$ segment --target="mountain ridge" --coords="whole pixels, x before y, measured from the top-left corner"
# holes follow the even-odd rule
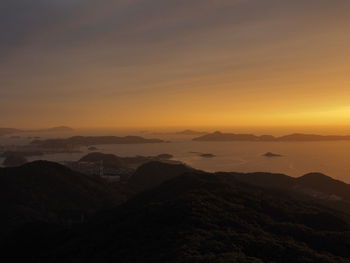
[[[269,262],[282,263],[286,262],[305,263],[310,262],[333,263],[349,263],[350,254],[348,248],[350,224],[349,214],[340,214],[330,209],[308,202],[294,199],[282,192],[274,192],[237,181],[234,176],[203,173],[187,173],[169,180],[154,188],[140,194],[120,206],[99,215],[90,222],[77,228],[64,230],[60,233],[40,235],[34,239],[28,236],[14,245],[26,244],[26,239],[36,246],[28,252],[28,258],[35,257],[37,262],[112,262],[116,260],[123,262],[165,262],[169,263],[246,262],[254,263]],[[35,245],[47,242],[45,246]],[[11,247],[7,247],[6,251],[11,251]]]
[[[326,135],[306,134],[296,133],[283,136],[277,137],[270,135],[263,135],[259,136],[252,134],[244,134],[224,133],[217,131],[212,133],[197,137],[192,140],[197,141],[248,141],[257,142],[262,141],[262,142],[266,141],[277,142],[293,142],[301,141],[305,142],[312,141],[335,141],[350,140],[350,135]]]

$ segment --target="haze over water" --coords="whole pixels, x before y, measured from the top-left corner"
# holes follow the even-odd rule
[[[73,132],[63,133],[22,133],[20,139],[12,139],[8,136],[0,139],[0,144],[26,144],[32,141],[28,137],[37,135],[43,138],[64,138],[77,135],[95,136],[100,135],[115,135],[119,136],[132,135],[137,135],[149,138],[158,138],[171,141],[168,143],[121,145],[105,145],[97,146],[99,152],[111,153],[121,156],[132,156],[141,155],[148,156],[166,153],[174,155],[174,160],[179,160],[193,167],[207,171],[248,172],[263,172],[284,173],[291,176],[297,177],[310,172],[320,172],[343,181],[350,183],[350,167],[349,163],[350,153],[350,141],[324,142],[204,142],[192,141],[193,136],[185,136],[165,134],[175,130],[167,127],[156,132],[149,130],[121,129],[112,128],[108,129],[79,129]],[[250,132],[259,135],[263,134],[284,135],[290,131],[311,132],[312,128],[297,128],[293,129],[289,127],[281,128],[269,128],[235,127],[235,132]],[[80,153],[68,153],[52,154],[29,158],[30,161],[40,159],[60,162],[67,161],[76,161],[89,152],[85,146]],[[348,127],[321,127],[314,133],[329,134],[348,134]],[[283,155],[277,158],[269,158],[261,156],[267,152],[271,152]],[[198,153],[211,153],[217,157],[211,158],[200,157]],[[222,128],[224,131],[233,132],[232,128]]]

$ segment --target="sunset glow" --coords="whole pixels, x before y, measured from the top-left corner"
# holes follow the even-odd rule
[[[34,5],[5,0],[2,4],[0,15],[2,37],[0,41],[0,109],[2,126],[34,127],[55,125],[60,123],[77,127],[179,126],[280,125],[350,125],[349,103],[350,99],[350,2],[346,0],[279,1],[275,0],[163,1],[158,0],[82,1],[37,1]]]

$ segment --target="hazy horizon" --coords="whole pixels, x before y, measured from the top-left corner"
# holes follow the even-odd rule
[[[141,126],[108,126],[94,127],[82,126],[82,127],[64,124],[57,124],[59,125],[47,126],[29,126],[25,127],[21,126],[11,127],[8,125],[0,125],[0,128],[14,128],[26,131],[46,129],[55,127],[64,126],[72,128],[74,131],[68,133],[80,134],[78,133],[96,135],[100,134],[111,135],[120,134],[131,135],[135,134],[142,135],[149,135],[156,136],[157,134],[177,132],[188,130],[211,133],[217,131],[229,133],[243,133],[260,135],[269,134],[278,136],[295,133],[320,134],[321,135],[350,135],[350,125],[338,126],[331,126],[323,125],[317,126],[313,125],[305,126],[239,126],[232,125],[220,126]],[[60,135],[64,135],[65,133],[60,133]]]

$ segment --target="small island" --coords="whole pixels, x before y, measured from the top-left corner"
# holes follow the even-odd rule
[[[278,154],[270,152],[268,152],[262,155],[265,157],[271,158],[278,157],[283,157],[283,155]]]
[[[204,154],[200,154],[199,156],[205,158],[212,158],[216,157],[216,155],[208,153],[202,153]]]
[[[203,153],[194,151],[190,151],[189,153],[198,155],[199,157],[208,158],[212,158],[216,157],[216,155],[209,153]]]

